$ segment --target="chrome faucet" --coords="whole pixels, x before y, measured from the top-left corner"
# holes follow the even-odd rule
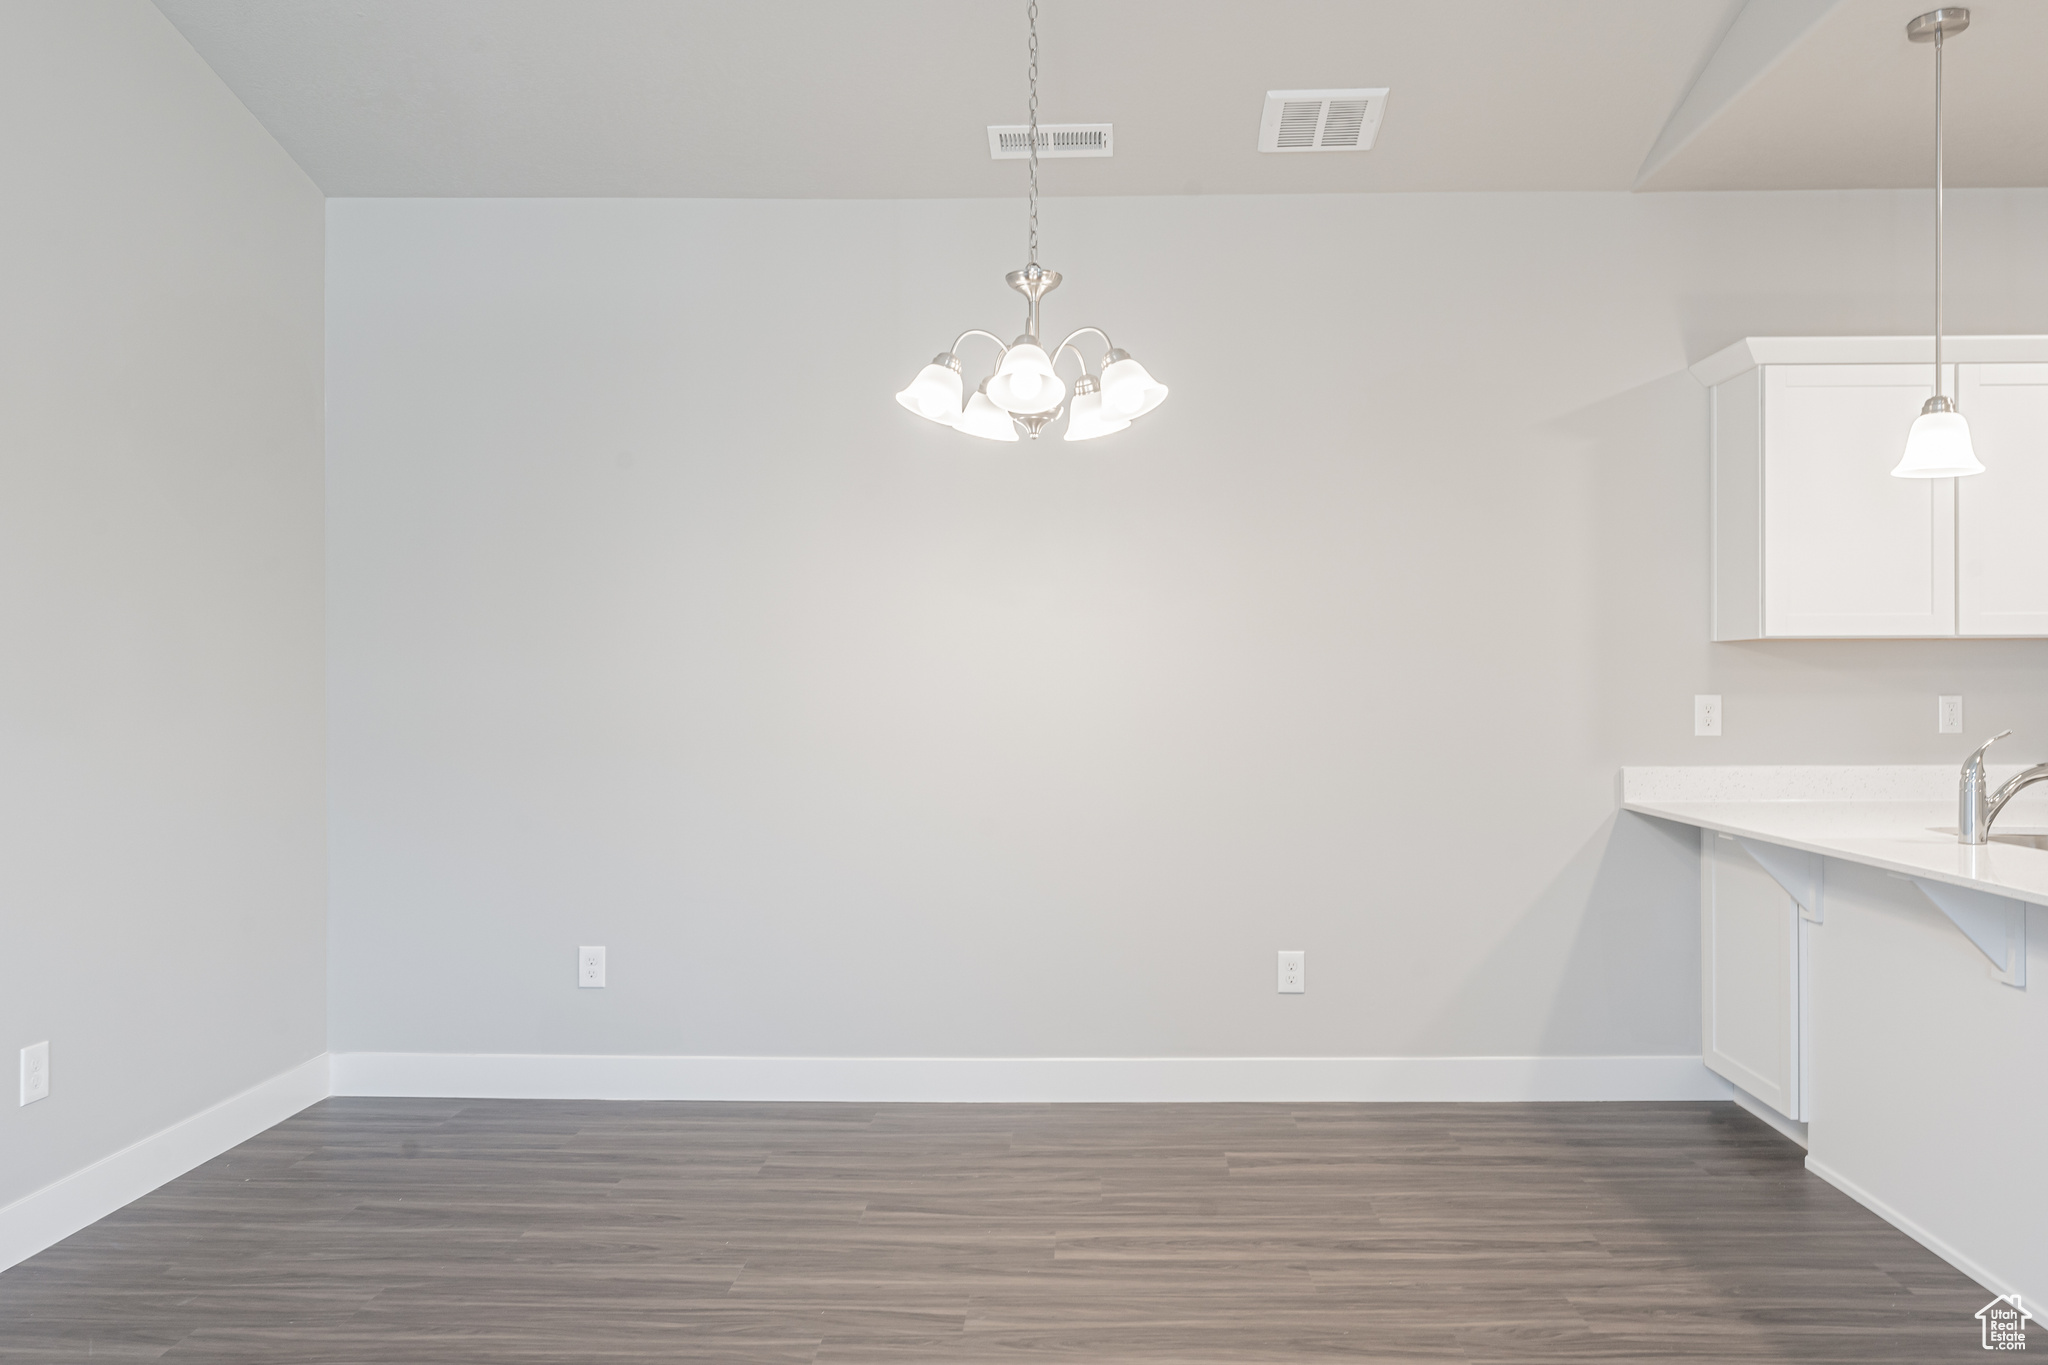
[[[2048,763],[2037,764],[2019,773],[1988,796],[1984,755],[1991,744],[2011,734],[2009,729],[1989,739],[1969,756],[1962,768],[1959,788],[1958,841],[1965,844],[1981,845],[1989,841],[1991,825],[2011,798],[2026,787],[2048,780]]]

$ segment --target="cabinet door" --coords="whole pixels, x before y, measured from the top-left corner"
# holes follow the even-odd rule
[[[2042,554],[2041,534],[2048,528],[2048,364],[1974,364],[1960,366],[1960,407],[1970,425],[1974,447],[1986,473],[1958,480],[1958,631],[1966,635],[2048,635],[2048,557]]]
[[[1764,453],[1764,634],[1768,637],[1920,637],[1955,634],[1955,480],[1893,479],[1909,428],[1932,391],[1932,365],[1775,365],[1765,367]]]
[[[1791,1119],[1803,1119],[1800,1101],[1800,997],[1799,910],[1792,898],[1729,836],[1702,830],[1702,950],[1703,1058],[1707,1067]]]

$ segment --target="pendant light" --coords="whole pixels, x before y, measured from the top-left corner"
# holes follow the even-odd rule
[[[1933,43],[1935,50],[1935,193],[1936,211],[1935,314],[1935,392],[1912,425],[1902,458],[1891,474],[1904,478],[1950,478],[1983,473],[1985,468],[1974,455],[1967,421],[1942,391],[1943,285],[1942,275],[1944,214],[1942,113],[1943,93],[1943,46],[1945,37],[1965,31],[1971,19],[1967,8],[1945,7],[1920,15],[1907,24],[1907,38],[1916,43]]]
[[[1040,340],[1040,301],[1062,281],[1059,272],[1047,270],[1038,263],[1037,3],[1027,6],[1029,34],[1029,221],[1027,266],[1004,277],[1028,301],[1024,332],[1006,346],[997,335],[977,328],[961,333],[950,349],[937,355],[896,398],[907,410],[970,435],[1000,441],[1016,441],[1020,431],[1035,439],[1063,414],[1069,417],[1065,440],[1087,440],[1121,431],[1163,402],[1169,391],[1097,327],[1081,327],[1048,352]],[[964,387],[958,349],[969,336],[987,337],[1001,349],[994,369],[961,404]],[[1073,342],[1089,332],[1100,338],[1103,348],[1096,372],[1089,372],[1087,359]],[[1069,404],[1066,383],[1057,372],[1058,361],[1070,352],[1082,369]]]

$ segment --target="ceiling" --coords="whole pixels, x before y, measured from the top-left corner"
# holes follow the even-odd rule
[[[1114,122],[1114,158],[1050,162],[1041,172],[1047,194],[1311,193],[1438,190],[1824,188],[1926,184],[1932,55],[1902,39],[1903,24],[1929,0],[1237,0],[1040,0],[1042,122]],[[984,126],[1024,120],[1024,0],[884,0],[865,6],[789,0],[156,0],[165,14],[329,196],[981,197],[1019,193],[1023,168],[988,158]],[[1985,0],[1949,54],[1951,184],[2048,185],[2048,2]],[[1267,88],[1391,86],[1378,147],[1363,154],[1261,156],[1253,148]]]
[[[1773,189],[1925,186],[1932,182],[1933,49],[1903,39],[1905,21],[1936,6],[1929,0],[1847,0],[1815,7],[1826,12],[1690,139],[1666,167],[1645,170],[1639,189]],[[1945,174],[1949,184],[1967,186],[2048,186],[2048,4],[2038,0],[1972,0],[1972,26],[1945,48]],[[1752,0],[1752,10],[1788,0]]]

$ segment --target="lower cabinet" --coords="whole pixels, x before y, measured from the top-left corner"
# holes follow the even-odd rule
[[[1702,829],[1701,858],[1703,1058],[1707,1067],[1788,1118],[1804,1122],[1806,1115],[1802,1058],[1806,925],[1794,898],[1733,837]]]

